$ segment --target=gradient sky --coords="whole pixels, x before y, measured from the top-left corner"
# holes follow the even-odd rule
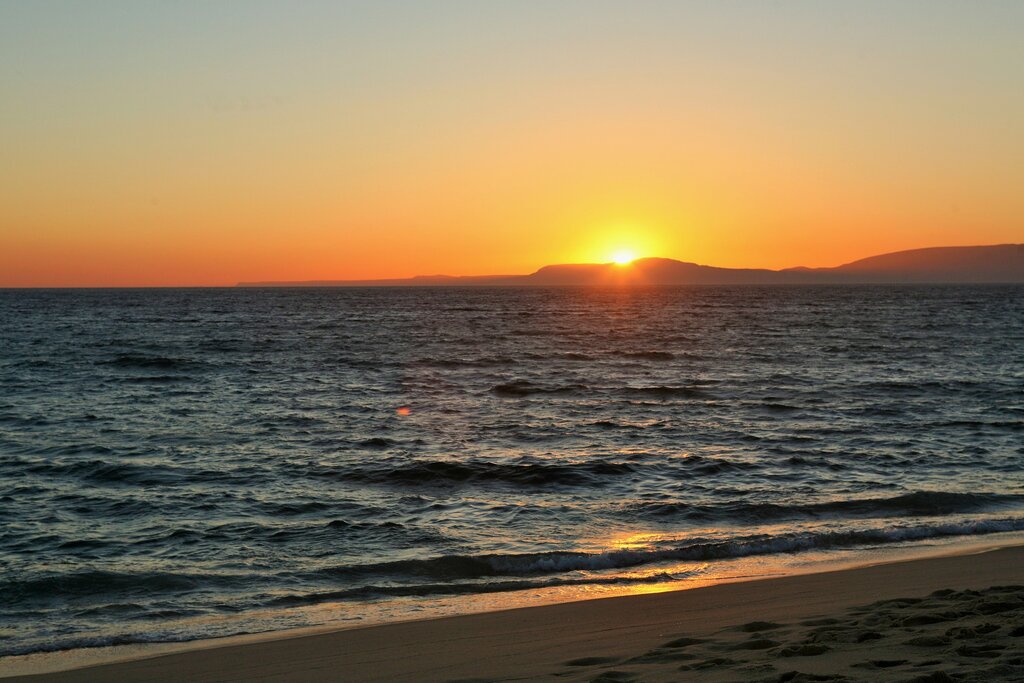
[[[297,2],[60,2],[0,0],[0,286],[232,284],[240,280],[396,277],[424,274],[526,273],[548,263],[609,260],[618,249],[724,266],[828,266],[887,251],[916,247],[1024,242],[1024,2],[631,1]]]

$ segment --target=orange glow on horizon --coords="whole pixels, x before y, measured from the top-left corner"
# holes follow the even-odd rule
[[[4,96],[4,152],[0,157],[0,287],[231,286],[241,281],[382,279],[432,275],[524,275],[550,264],[626,262],[618,251],[730,268],[828,267],[887,252],[937,246],[1021,243],[1024,196],[1019,190],[1024,98],[1018,97],[1021,3],[944,4],[922,25],[919,11],[886,12],[884,23],[837,3],[747,3],[656,3],[641,12],[627,3],[584,3],[586,21],[567,21],[570,3],[481,3],[416,10],[395,3],[368,3],[355,13],[343,3],[311,3],[300,13],[274,2],[253,13],[240,6],[196,13],[184,3],[91,4],[10,3],[0,11]]]

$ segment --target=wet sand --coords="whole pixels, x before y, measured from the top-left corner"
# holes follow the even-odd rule
[[[73,683],[100,681],[490,681],[494,680],[609,681],[877,681],[1024,680],[1024,545],[974,554],[907,561],[853,569],[721,585],[684,591],[604,599],[303,635],[284,633],[279,637],[225,645],[210,641],[210,647],[53,673],[4,679],[10,681],[57,681]]]

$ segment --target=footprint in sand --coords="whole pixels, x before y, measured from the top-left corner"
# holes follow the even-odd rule
[[[927,625],[956,620],[960,615],[954,612],[945,612],[943,613],[930,613],[914,615],[904,618],[901,622],[902,627],[911,627]]]
[[[783,625],[777,623],[765,621],[754,621],[735,627],[735,630],[748,633],[755,633],[764,631],[778,629]]]
[[[601,667],[588,673],[595,682],[612,683],[646,680],[651,671],[666,667],[660,677],[671,680],[670,665],[685,681],[732,675],[731,680],[778,681],[782,683],[801,683],[813,681],[871,681],[894,680],[906,683],[947,683],[965,680],[993,681],[1024,680],[1024,619],[1024,589],[1008,588],[979,591],[937,591],[926,598],[893,599],[846,612],[845,618],[826,617],[809,619],[796,623],[753,621],[725,629],[706,639],[681,635],[633,658],[586,657],[566,662],[566,667]],[[802,658],[816,658],[815,667],[825,671],[809,672],[795,670],[779,673],[787,662],[799,666]],[[612,665],[649,667],[633,671],[610,669]],[[578,676],[578,671],[567,670],[561,675]],[[835,669],[846,666],[852,667],[838,674]],[[955,662],[956,670],[946,668]]]
[[[909,663],[909,661],[905,659],[877,659],[850,665],[854,667],[874,669],[889,669],[905,665]]]
[[[954,679],[944,672],[939,671],[926,674],[915,677],[908,680],[907,683],[955,683],[956,679]]]
[[[705,639],[686,637],[682,637],[669,641],[661,645],[662,648],[682,648],[707,642]]]
[[[701,670],[737,664],[737,661],[729,658],[720,657],[710,659],[690,665],[683,665],[679,667],[679,671],[686,671]]]
[[[794,670],[781,674],[776,680],[780,683],[802,683],[816,681],[845,681],[846,677],[836,674],[816,674],[799,672]]]
[[[917,647],[941,647],[949,645],[952,641],[948,638],[943,636],[926,635],[913,638],[905,642],[905,644]]]
[[[960,656],[976,658],[995,658],[1001,656],[1001,652],[1006,646],[992,643],[994,644],[985,644],[973,645],[965,644],[958,647],[955,651]]]
[[[882,633],[875,631],[865,631],[867,632],[862,632],[857,635],[855,642],[860,643],[883,639],[884,637]]]
[[[782,657],[795,657],[799,656],[803,657],[820,655],[830,651],[830,647],[820,644],[805,644],[785,647],[778,651],[777,656]]]
[[[595,677],[590,679],[590,683],[617,683],[634,680],[634,674],[624,671],[614,670],[610,670],[601,673]]]
[[[682,651],[655,649],[641,655],[626,660],[625,663],[630,664],[639,664],[687,661],[697,659],[697,655]]]
[[[751,639],[734,644],[728,647],[729,650],[762,650],[778,646],[782,643],[766,638],[751,638]]]

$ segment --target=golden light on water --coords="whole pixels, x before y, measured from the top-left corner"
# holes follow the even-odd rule
[[[599,541],[602,546],[609,546],[616,550],[636,550],[648,548],[652,542],[662,538],[661,534],[646,532],[635,532],[637,533],[622,534],[616,535],[609,539]]]

